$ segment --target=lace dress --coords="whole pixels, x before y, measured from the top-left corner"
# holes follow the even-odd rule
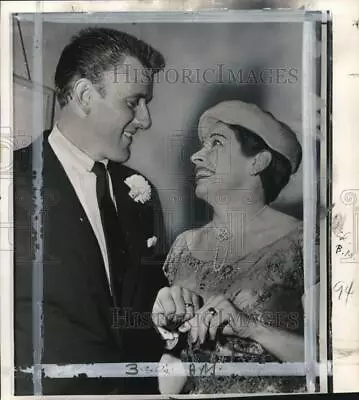
[[[213,269],[213,262],[198,259],[191,253],[185,238],[186,232],[177,237],[166,259],[164,270],[170,284],[190,289],[205,299],[212,295],[223,294],[249,316],[258,319],[263,323],[303,335],[303,326],[304,322],[302,305],[303,287],[303,226],[301,222],[290,233],[270,244],[230,264],[223,264],[219,270]],[[231,376],[193,376],[188,378],[183,392],[195,394],[202,393],[285,393],[305,391],[305,377],[260,376],[244,377],[234,371]],[[252,363],[281,362],[258,343],[246,339],[218,335],[215,341],[208,341],[201,345],[192,345],[186,340],[180,355],[183,362],[237,363],[248,362]]]

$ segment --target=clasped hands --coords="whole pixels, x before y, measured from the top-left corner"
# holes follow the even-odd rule
[[[251,337],[254,322],[252,321],[228,299],[221,295],[215,295],[209,298],[204,304],[201,297],[187,289],[176,286],[162,288],[158,293],[152,311],[152,319],[154,324],[164,339],[170,342],[175,341],[179,334],[188,332],[192,343],[199,341],[202,345],[208,337],[212,340],[214,340],[219,330],[225,335],[233,335],[241,337]]]

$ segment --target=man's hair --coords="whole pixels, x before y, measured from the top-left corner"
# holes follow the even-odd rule
[[[104,72],[121,64],[126,56],[131,56],[139,60],[141,64],[145,67],[151,76],[164,68],[165,64],[164,58],[162,54],[143,41],[129,34],[112,29],[92,27],[81,30],[77,35],[73,36],[70,42],[63,50],[56,69],[55,78],[56,96],[60,106],[62,108],[67,104],[72,92],[73,84],[76,79],[85,78],[89,79],[93,84],[98,86],[101,95],[105,95],[104,88],[101,84]]]
[[[262,138],[253,132],[241,126],[235,125],[228,125],[234,131],[236,139],[237,139],[241,146],[242,153],[247,157],[252,157],[265,150],[270,152],[272,157],[270,164],[262,171],[259,174],[264,192],[265,198],[265,203],[268,204],[275,200],[281,191],[288,183],[291,175],[291,166],[289,160],[281,154],[270,148]]]

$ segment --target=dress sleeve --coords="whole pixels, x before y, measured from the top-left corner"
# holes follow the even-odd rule
[[[304,295],[305,289],[305,284],[304,273],[305,268],[304,261],[305,263],[304,244],[304,233],[303,229],[299,229],[297,236],[293,239],[291,247],[293,251],[288,250],[288,275],[287,279],[290,280],[292,286],[300,290]],[[314,243],[314,261],[315,285],[319,284],[320,276],[320,241],[319,232],[317,232]]]
[[[187,245],[186,244],[184,233],[178,235],[171,247],[163,265],[163,271],[170,285],[172,285],[175,280],[177,272],[181,264],[182,255]]]

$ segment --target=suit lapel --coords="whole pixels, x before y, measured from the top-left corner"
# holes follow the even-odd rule
[[[122,289],[122,306],[131,306],[133,303],[133,298],[139,281],[141,265],[141,257],[146,254],[147,249],[146,240],[151,234],[147,231],[146,218],[144,218],[146,206],[141,203],[136,203],[129,195],[129,188],[123,181],[129,176],[128,169],[117,163],[109,162],[109,170],[111,174],[111,178],[118,211],[119,224],[122,230],[124,243],[120,244],[126,251],[127,260],[125,268]],[[96,237],[89,220],[65,171],[53,151],[47,140],[47,135],[44,135],[44,141],[45,171],[50,171],[49,176],[45,175],[45,187],[60,188],[61,192],[62,203],[61,210],[66,210],[70,225],[74,225],[74,221],[81,221],[81,227],[80,231],[82,236],[81,241],[86,243],[89,254],[93,251],[96,253],[96,257],[100,255],[101,262],[96,265],[94,279],[94,285],[98,285],[99,283],[95,276],[99,277],[103,285],[105,285],[106,303],[113,300],[110,293],[101,252]],[[78,237],[74,238],[74,242],[79,241]],[[70,235],[76,233],[71,231]]]
[[[48,141],[46,136],[44,136],[44,187],[60,191],[59,192],[61,203],[58,210],[53,208],[52,213],[58,213],[63,220],[63,224],[69,227],[64,234],[69,242],[73,235],[73,243],[86,248],[85,254],[88,255],[88,262],[94,264],[94,271],[95,275],[92,276],[93,284],[99,285],[98,276],[102,282],[104,291],[108,301],[112,302],[112,298],[108,284],[102,254],[96,237],[91,224],[83,207],[79,200],[75,191],[63,167],[54,153]],[[99,262],[94,262],[94,260],[99,260]]]

